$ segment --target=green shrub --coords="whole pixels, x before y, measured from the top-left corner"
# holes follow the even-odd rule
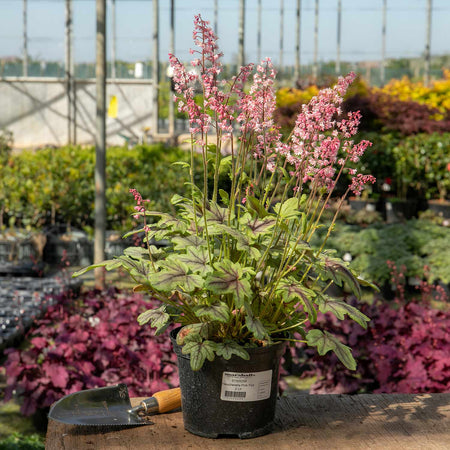
[[[335,250],[341,258],[347,253],[351,255],[352,259],[350,265],[355,271],[360,273],[363,278],[373,280],[381,286],[386,282],[390,282],[391,271],[386,262],[391,260],[397,267],[406,266],[406,277],[424,277],[424,265],[429,267],[429,281],[434,282],[439,280],[445,283],[450,283],[450,229],[424,220],[412,220],[401,224],[383,225],[377,224],[362,228],[357,226],[340,224],[327,243],[327,248]]]
[[[94,181],[95,165],[95,148],[64,147],[56,149],[46,149],[35,151],[24,151],[19,154],[9,156],[7,161],[0,168],[0,196],[2,227],[8,220],[11,224],[39,228],[57,223],[68,224],[74,227],[85,228],[93,227],[94,221],[94,209],[95,187]],[[185,169],[172,163],[189,157],[187,153],[177,148],[166,148],[162,145],[142,146],[129,149],[118,147],[108,148],[106,160],[107,208],[107,228],[122,230],[130,226],[133,201],[128,188],[134,188],[140,191],[144,198],[150,198],[152,208],[169,211],[172,207],[170,199],[174,192],[182,195],[188,192],[185,182],[188,177]]]

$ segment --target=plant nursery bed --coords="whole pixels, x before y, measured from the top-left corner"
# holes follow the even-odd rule
[[[290,450],[294,448],[323,449],[347,449],[351,448],[394,449],[405,448],[412,449],[427,448],[442,449],[447,448],[450,441],[450,393],[419,395],[408,394],[346,395],[317,395],[291,394],[278,400],[273,433],[261,437],[245,440],[227,438],[211,440],[196,436],[185,431],[181,412],[151,416],[153,424],[135,427],[101,426],[94,427],[67,425],[50,420],[47,432],[46,450],[75,450],[87,448],[104,449],[171,449],[190,448],[219,449],[283,449]],[[143,399],[131,398],[132,405],[136,405]]]

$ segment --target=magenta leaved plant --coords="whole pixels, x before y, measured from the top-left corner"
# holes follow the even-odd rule
[[[371,143],[353,141],[360,119],[359,112],[343,114],[341,107],[346,90],[355,77],[353,73],[339,79],[334,87],[323,90],[300,110],[291,136],[285,141],[273,118],[276,104],[274,87],[276,72],[269,58],[255,67],[251,64],[241,67],[237,75],[229,79],[222,79],[222,56],[217,44],[217,38],[207,22],[197,15],[194,21],[194,59],[190,70],[173,55],[168,55],[172,69],[178,109],[188,115],[191,135],[190,141],[191,163],[181,163],[189,173],[190,197],[173,196],[172,201],[177,214],[151,210],[138,192],[131,190],[137,202],[134,215],[143,219],[143,227],[130,233],[143,233],[147,243],[164,239],[170,243],[167,247],[129,248],[120,257],[82,270],[77,275],[100,265],[108,270],[124,268],[137,283],[136,291],[147,291],[163,303],[159,308],[150,309],[139,316],[139,324],[149,323],[160,333],[172,322],[183,327],[177,338],[185,353],[190,355],[192,370],[199,370],[205,361],[219,356],[229,359],[233,354],[248,359],[246,348],[283,340],[292,342],[299,339],[317,348],[320,354],[333,350],[347,367],[356,368],[349,348],[333,335],[318,328],[305,332],[306,322],[315,323],[318,311],[334,311],[339,318],[347,316],[364,327],[369,319],[356,308],[328,295],[328,288],[334,284],[341,286],[345,283],[359,297],[362,285],[369,284],[355,275],[346,263],[323,249],[334,226],[338,212],[328,224],[328,232],[318,248],[312,248],[311,239],[321,225],[321,218],[344,174],[350,174],[352,181],[338,201],[338,210],[349,192],[360,193],[365,184],[375,182],[373,176],[357,174],[357,162]],[[225,174],[232,185],[227,191],[219,188],[219,178]],[[195,165],[194,153],[202,154],[200,167]],[[199,172],[203,181],[195,184]]]
[[[5,353],[7,357],[5,365],[7,386],[5,392],[5,401],[17,396],[21,399],[21,412],[25,415],[33,414],[36,410],[48,407],[63,396],[77,391],[120,383],[126,383],[131,396],[147,396],[148,392],[154,392],[178,385],[178,378],[175,363],[176,359],[168,338],[164,336],[155,337],[152,329],[138,326],[135,318],[150,305],[140,294],[125,295],[113,289],[106,292],[93,291],[83,294],[78,305],[67,303],[66,293],[61,295],[58,303],[49,307],[43,318],[38,320],[26,337],[26,349],[7,349]]]
[[[393,263],[388,261],[396,294],[392,304],[376,300],[371,304],[363,304],[360,310],[372,318],[367,331],[350,322],[341,322],[330,314],[319,314],[318,321],[322,328],[336,335],[346,344],[354,348],[358,364],[357,372],[351,372],[342,367],[333,355],[317,358],[313,355],[314,362],[308,361],[315,367],[305,373],[317,378],[311,389],[311,393],[353,394],[363,392],[388,393],[429,393],[450,392],[450,342],[448,338],[448,331],[450,327],[450,311],[445,306],[449,300],[449,296],[441,286],[432,284],[424,279],[417,287],[417,293],[408,301],[405,297],[405,284],[404,267],[397,268]],[[435,301],[441,302],[442,310],[432,305]],[[353,298],[349,303],[357,304]]]

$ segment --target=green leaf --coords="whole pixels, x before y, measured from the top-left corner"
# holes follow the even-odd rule
[[[182,161],[177,161],[171,164],[175,166],[177,165],[181,166],[183,168],[190,168],[190,164],[186,162]]]
[[[189,324],[185,326],[178,332],[177,336],[176,341],[178,345],[182,345],[186,342],[191,341],[201,342],[204,339],[208,339],[212,327],[210,323],[205,322],[201,323]]]
[[[244,271],[242,267],[239,263],[234,263],[227,259],[223,260],[223,261],[216,263],[215,268],[216,270],[206,278],[205,287],[217,294],[233,294],[236,300],[236,305],[238,308],[242,306],[244,299],[251,296],[251,290],[250,283],[247,278],[244,277]]]
[[[377,292],[380,292],[380,290],[378,286],[371,282],[364,279],[359,276],[358,275],[357,280],[360,285],[360,286],[369,287],[373,289]]]
[[[259,340],[265,339],[269,337],[269,335],[267,331],[262,323],[259,319],[254,317],[249,311],[247,311],[246,320],[246,324],[247,328],[253,335],[256,339],[261,339]]]
[[[203,279],[200,275],[189,273],[189,269],[187,265],[180,261],[175,259],[171,259],[167,258],[164,262],[160,263],[161,271],[151,274],[150,279],[150,283],[156,290],[163,291],[170,291],[179,288],[183,289],[186,292],[191,292],[197,288],[203,287]]]
[[[346,265],[344,261],[334,258],[326,257],[322,259],[322,263],[317,266],[321,269],[322,275],[325,275],[325,277],[334,281],[338,286],[342,286],[343,282],[347,283],[353,293],[357,298],[361,298],[362,293],[360,285],[357,279]]]
[[[207,248],[203,247],[188,247],[185,255],[178,256],[178,260],[183,262],[189,267],[192,272],[196,272],[203,276],[212,271],[212,268],[209,263],[209,258]]]
[[[323,313],[330,312],[334,314],[338,319],[343,320],[346,314],[365,329],[367,329],[367,324],[370,320],[370,318],[363,314],[356,308],[348,304],[343,301],[338,299],[334,299],[328,296],[319,295],[316,300],[316,302],[319,306],[319,310]]]
[[[301,214],[299,210],[299,200],[294,197],[288,199],[282,203],[277,203],[274,207],[274,211],[279,215],[281,219],[291,219]]]
[[[228,206],[229,204],[229,194],[225,191],[223,189],[219,189],[219,194],[224,205]]]
[[[250,208],[251,207],[258,215],[258,217],[263,218],[267,216],[269,214],[264,207],[260,202],[259,200],[252,196],[247,196],[247,202]]]
[[[233,156],[229,155],[224,157],[220,160],[219,168],[221,171],[229,167],[231,167],[232,161],[232,157]]]
[[[230,312],[227,304],[223,302],[218,301],[208,305],[203,305],[195,307],[194,311],[197,317],[204,318],[208,319],[212,321],[216,321],[224,323],[227,323],[230,317]]]
[[[225,233],[235,239],[236,245],[237,250],[242,251],[248,253],[251,258],[255,260],[259,260],[261,256],[261,252],[255,247],[251,245],[249,240],[243,233],[236,229],[228,226],[224,224],[218,224],[214,225],[215,229]]]
[[[351,349],[343,344],[332,334],[326,331],[322,332],[321,330],[316,329],[308,331],[306,338],[308,345],[317,347],[319,355],[324,355],[330,350],[334,352],[338,358],[349,370],[356,370],[356,362],[352,356]]]
[[[235,341],[227,341],[223,343],[218,343],[216,351],[217,356],[221,356],[228,361],[233,355],[235,355],[245,360],[249,360],[250,357],[247,351]]]
[[[204,363],[206,359],[213,361],[215,356],[216,344],[215,342],[207,340],[201,342],[191,341],[186,343],[182,348],[182,353],[190,356],[190,365],[192,370],[196,371],[200,370]]]
[[[142,247],[132,246],[133,247],[128,247],[124,249],[123,254],[136,259],[144,258],[145,259],[149,259],[148,249]]]
[[[140,326],[142,326],[150,321],[152,328],[156,328],[156,335],[160,334],[165,329],[168,324],[170,317],[166,312],[166,307],[167,306],[163,305],[156,309],[148,310],[139,315],[137,319]]]
[[[160,221],[158,221],[157,226],[163,228],[170,228],[171,230],[183,233],[187,230],[188,226],[188,225],[185,221],[167,214],[162,214],[161,217]]]
[[[247,217],[248,220],[245,221],[245,224],[252,236],[257,237],[262,234],[266,234],[274,227],[277,222],[276,218],[270,217],[265,217],[262,219],[256,217],[252,219],[251,217]]]
[[[82,275],[86,273],[91,270],[102,267],[105,267],[106,270],[112,270],[117,268],[121,266],[122,264],[117,260],[105,260],[103,262],[91,265],[81,269],[73,273],[72,276],[74,278]]]
[[[182,236],[177,236],[172,239],[172,243],[174,244],[174,249],[176,250],[180,250],[185,249],[188,247],[195,247],[206,246],[207,242],[202,238],[196,235],[191,234],[186,236],[180,237]]]
[[[302,285],[296,280],[292,278],[289,278],[284,280],[280,281],[278,290],[284,297],[286,302],[298,301],[299,300],[302,304],[304,309],[308,314],[309,321],[312,323],[315,323],[317,319],[317,312],[312,299],[316,296],[316,293]]]
[[[228,215],[229,213],[228,208],[224,208],[220,207],[217,203],[211,201],[209,205],[209,207],[206,211],[206,217],[208,221],[212,223],[223,224],[227,223],[228,219]]]

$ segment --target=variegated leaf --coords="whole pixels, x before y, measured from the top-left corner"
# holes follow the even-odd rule
[[[250,297],[251,295],[251,289],[249,281],[244,275],[244,271],[242,267],[239,263],[234,263],[229,260],[225,260],[216,264],[214,272],[208,275],[206,279],[205,287],[217,294],[233,294],[235,298],[237,307],[241,307],[245,298]]]
[[[338,358],[349,370],[356,370],[356,363],[352,355],[351,350],[349,347],[341,343],[335,336],[328,332],[316,329],[308,331],[306,338],[308,345],[317,347],[319,355],[324,355],[330,350],[334,352]]]
[[[167,261],[160,263],[161,271],[151,274],[150,279],[150,283],[156,290],[163,291],[170,291],[179,288],[186,292],[191,292],[197,288],[203,287],[203,279],[200,275],[189,273],[189,269],[187,265],[178,260],[165,259]]]
[[[317,319],[317,312],[313,300],[316,294],[313,290],[309,289],[302,285],[296,280],[291,278],[280,281],[278,290],[284,297],[286,302],[291,302],[300,301],[302,304],[304,309],[308,314],[309,321],[312,323],[315,323]]]
[[[186,249],[188,247],[196,247],[205,246],[207,245],[206,241],[202,238],[196,235],[188,235],[186,236],[177,236],[173,238],[172,237],[172,242],[174,245],[174,249],[178,250],[182,249]]]
[[[227,341],[223,343],[218,343],[216,351],[217,356],[221,356],[228,361],[233,355],[235,355],[245,360],[249,360],[250,357],[247,351],[235,341]]]
[[[257,237],[262,234],[266,234],[268,232],[274,227],[276,223],[276,219],[272,217],[264,217],[263,219],[257,218],[250,218],[244,223],[250,233],[253,237]]]
[[[345,315],[346,314],[365,329],[367,328],[367,322],[371,321],[367,316],[362,313],[356,308],[348,304],[342,300],[332,298],[328,296],[323,295],[319,295],[316,299],[319,309],[323,313],[330,312],[334,314],[338,319],[343,320]]]
[[[228,305],[223,302],[217,301],[209,305],[203,305],[195,307],[194,311],[196,316],[203,319],[207,319],[211,321],[216,321],[224,323],[227,323],[230,317],[230,311]]]
[[[362,294],[360,285],[357,279],[352,272],[347,266],[345,262],[335,258],[327,257],[322,257],[322,262],[319,266],[325,278],[330,279],[336,283],[336,285],[341,286],[343,282],[347,283],[354,295],[361,299],[361,294]]]
[[[163,305],[156,309],[148,310],[141,314],[137,318],[139,325],[143,325],[149,322],[152,328],[156,328],[156,334],[160,334],[165,329],[169,322],[170,318],[169,314],[166,313],[166,307],[167,306]]]
[[[191,271],[196,272],[203,276],[212,271],[212,268],[209,264],[209,259],[208,252],[206,247],[187,247],[187,253],[184,255],[179,255],[178,259],[187,265],[191,270]]]
[[[204,363],[206,359],[213,361],[215,356],[216,344],[215,342],[207,340],[198,342],[196,341],[190,341],[185,344],[182,348],[182,353],[190,356],[190,365],[192,370],[196,371],[200,370]]]

